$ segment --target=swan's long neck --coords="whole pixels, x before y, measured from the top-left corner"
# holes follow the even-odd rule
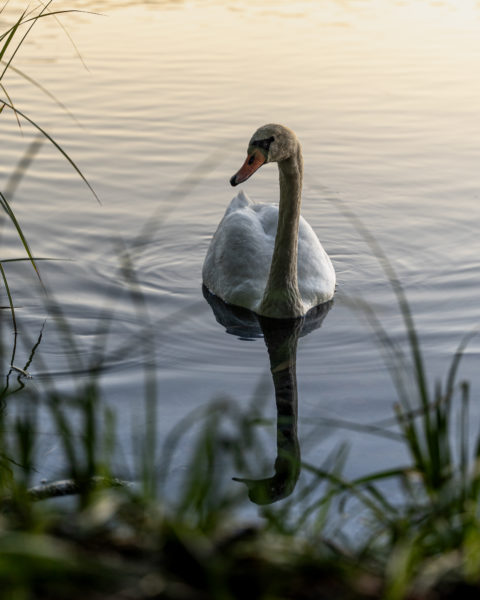
[[[279,318],[290,318],[303,315],[304,311],[298,287],[297,269],[298,247],[298,233],[300,214],[303,171],[303,160],[299,144],[296,153],[287,159],[278,163],[280,179],[280,199],[277,231],[270,270],[259,313],[267,316]]]

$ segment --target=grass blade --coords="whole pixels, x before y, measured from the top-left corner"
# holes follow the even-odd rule
[[[7,98],[11,103],[13,107],[14,107],[12,99],[10,97],[6,89],[2,83],[0,81],[0,88],[4,93]],[[15,108],[13,108],[14,113],[19,127],[21,130],[21,123],[17,114]],[[4,103],[1,108],[0,112],[2,112],[5,107]]]
[[[0,97],[0,102],[2,102],[9,108],[16,111],[19,115],[33,126],[48,139],[70,164],[77,173],[81,178],[90,190],[96,199],[99,204],[102,204],[98,196],[91,185],[86,178],[82,172],[73,160],[61,146],[39,125],[24,113],[18,109],[14,109],[12,105],[8,102],[1,98]]]
[[[19,236],[21,240],[25,250],[29,256],[31,264],[35,270],[40,281],[41,279],[36,263],[27,241],[19,224],[9,204],[4,195],[0,191],[0,204],[4,209],[7,214],[17,230]]]
[[[0,50],[0,60],[2,60],[4,56],[18,29],[23,20],[24,14],[25,16],[26,11],[24,11],[19,19],[15,23],[11,28],[11,29],[6,32],[0,37],[0,41],[6,37],[7,39]],[[6,66],[4,70],[0,76],[0,80],[1,80],[6,71],[7,67]],[[16,53],[16,49],[14,53]]]
[[[79,125],[81,124],[72,112],[68,108],[64,103],[63,103],[53,94],[41,84],[23,71],[12,65],[10,65],[9,69],[34,86],[41,91],[60,107],[73,120]],[[2,88],[6,94],[5,88]],[[11,99],[7,97],[11,103]]]
[[[15,334],[17,331],[17,326],[16,322],[15,311],[12,298],[9,287],[5,272],[3,268],[3,265],[0,261],[0,271],[2,276],[9,302],[11,315],[12,315],[12,318],[14,330]]]
[[[429,405],[429,396],[425,370],[419,341],[410,306],[404,289],[391,262],[376,239],[357,215],[337,197],[334,201],[342,214],[351,222],[370,248],[379,263],[387,278],[391,286],[398,303],[402,317],[404,321],[414,364],[417,384],[419,391],[422,404],[425,407]]]
[[[72,37],[66,28],[56,15],[56,13],[48,13],[52,15],[57,23],[62,29],[69,40],[79,59],[86,70],[89,71],[89,70],[81,54]],[[38,1],[43,5],[41,6],[45,6],[41,0]]]
[[[472,331],[468,332],[462,339],[456,351],[447,375],[446,392],[446,401],[449,402],[452,396],[459,364],[462,358],[466,348],[470,342],[472,338],[480,332],[480,327],[475,327]]]
[[[39,18],[41,17],[53,0],[49,0],[46,6],[43,7],[39,14],[35,16],[27,30],[22,37],[6,63],[2,72],[0,75],[0,81],[4,76],[17,53],[20,48]],[[15,25],[13,30],[9,37],[7,46],[9,44],[13,36],[18,29],[19,25],[29,22],[29,19],[25,20],[24,21],[25,11]],[[0,56],[0,60],[4,56]]]

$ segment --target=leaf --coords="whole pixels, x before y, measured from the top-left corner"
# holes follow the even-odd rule
[[[37,274],[37,275],[41,282],[41,278],[34,259],[27,241],[25,237],[18,221],[16,218],[14,213],[4,195],[0,191],[0,205],[2,206],[16,228],[23,245]]]
[[[39,125],[24,113],[17,108],[14,109],[14,107],[2,98],[0,98],[0,102],[2,102],[9,108],[16,111],[21,117],[27,121],[32,125],[46,137],[57,149],[66,159],[71,165],[87,186],[95,197],[99,204],[101,204],[100,200],[93,188],[79,168],[73,160],[61,146]]]

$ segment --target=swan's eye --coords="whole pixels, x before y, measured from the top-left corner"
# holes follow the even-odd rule
[[[273,135],[269,138],[261,140],[257,140],[253,142],[252,141],[252,145],[260,148],[268,152],[271,144],[275,139]]]

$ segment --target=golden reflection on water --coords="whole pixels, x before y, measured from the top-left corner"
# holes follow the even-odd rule
[[[473,126],[463,118],[478,109],[480,97],[480,45],[478,38],[480,3],[474,0],[433,2],[414,0],[344,0],[288,2],[284,0],[241,0],[198,2],[167,0],[136,1],[126,0],[58,0],[51,5],[58,10],[71,8],[103,12],[107,16],[67,15],[61,18],[94,76],[101,73],[111,89],[117,85],[119,95],[151,96],[161,114],[175,119],[175,106],[184,105],[189,119],[209,121],[208,113],[213,110],[220,126],[241,120],[254,126],[263,121],[288,122],[308,142],[308,130],[323,130],[326,138],[334,120],[337,137],[387,136],[386,128],[415,135],[410,121],[433,134],[457,136]],[[59,86],[62,100],[75,102],[77,81],[87,88],[93,83],[101,92],[102,80],[93,81],[82,70],[70,41],[53,19],[42,19],[16,57],[16,65],[52,87]],[[2,24],[25,7],[24,0],[11,0],[1,18]],[[40,69],[38,62],[53,63],[55,68]],[[65,72],[63,86],[59,81]]]
[[[480,1],[444,2],[377,0],[338,0],[290,2],[279,0],[186,2],[170,0],[134,1],[58,0],[51,5],[60,10],[71,8],[105,12],[105,16],[73,14],[61,17],[90,70],[84,70],[68,37],[55,21],[43,18],[17,56],[15,64],[37,79],[84,121],[95,113],[97,131],[149,140],[156,131],[138,122],[143,115],[159,125],[163,147],[178,147],[181,159],[194,163],[204,157],[192,151],[204,139],[238,139],[237,153],[243,146],[245,137],[262,122],[284,122],[297,131],[303,142],[306,156],[325,165],[325,184],[351,179],[357,190],[360,182],[409,187],[408,175],[419,178],[429,173],[431,181],[451,170],[451,154],[458,156],[456,181],[475,181],[478,161],[474,142],[480,135],[480,81],[476,75],[480,70]],[[41,119],[35,93],[12,72],[4,82],[17,100]],[[2,21],[24,8],[24,0],[12,0],[1,17]],[[118,108],[121,127],[110,128],[107,117]],[[434,153],[437,161],[434,168],[427,163]],[[440,189],[451,189],[453,183],[444,181]],[[173,183],[181,174],[170,169]],[[55,127],[61,116],[55,106]],[[27,89],[15,94],[20,83]],[[95,110],[85,115],[88,106],[95,106]]]

